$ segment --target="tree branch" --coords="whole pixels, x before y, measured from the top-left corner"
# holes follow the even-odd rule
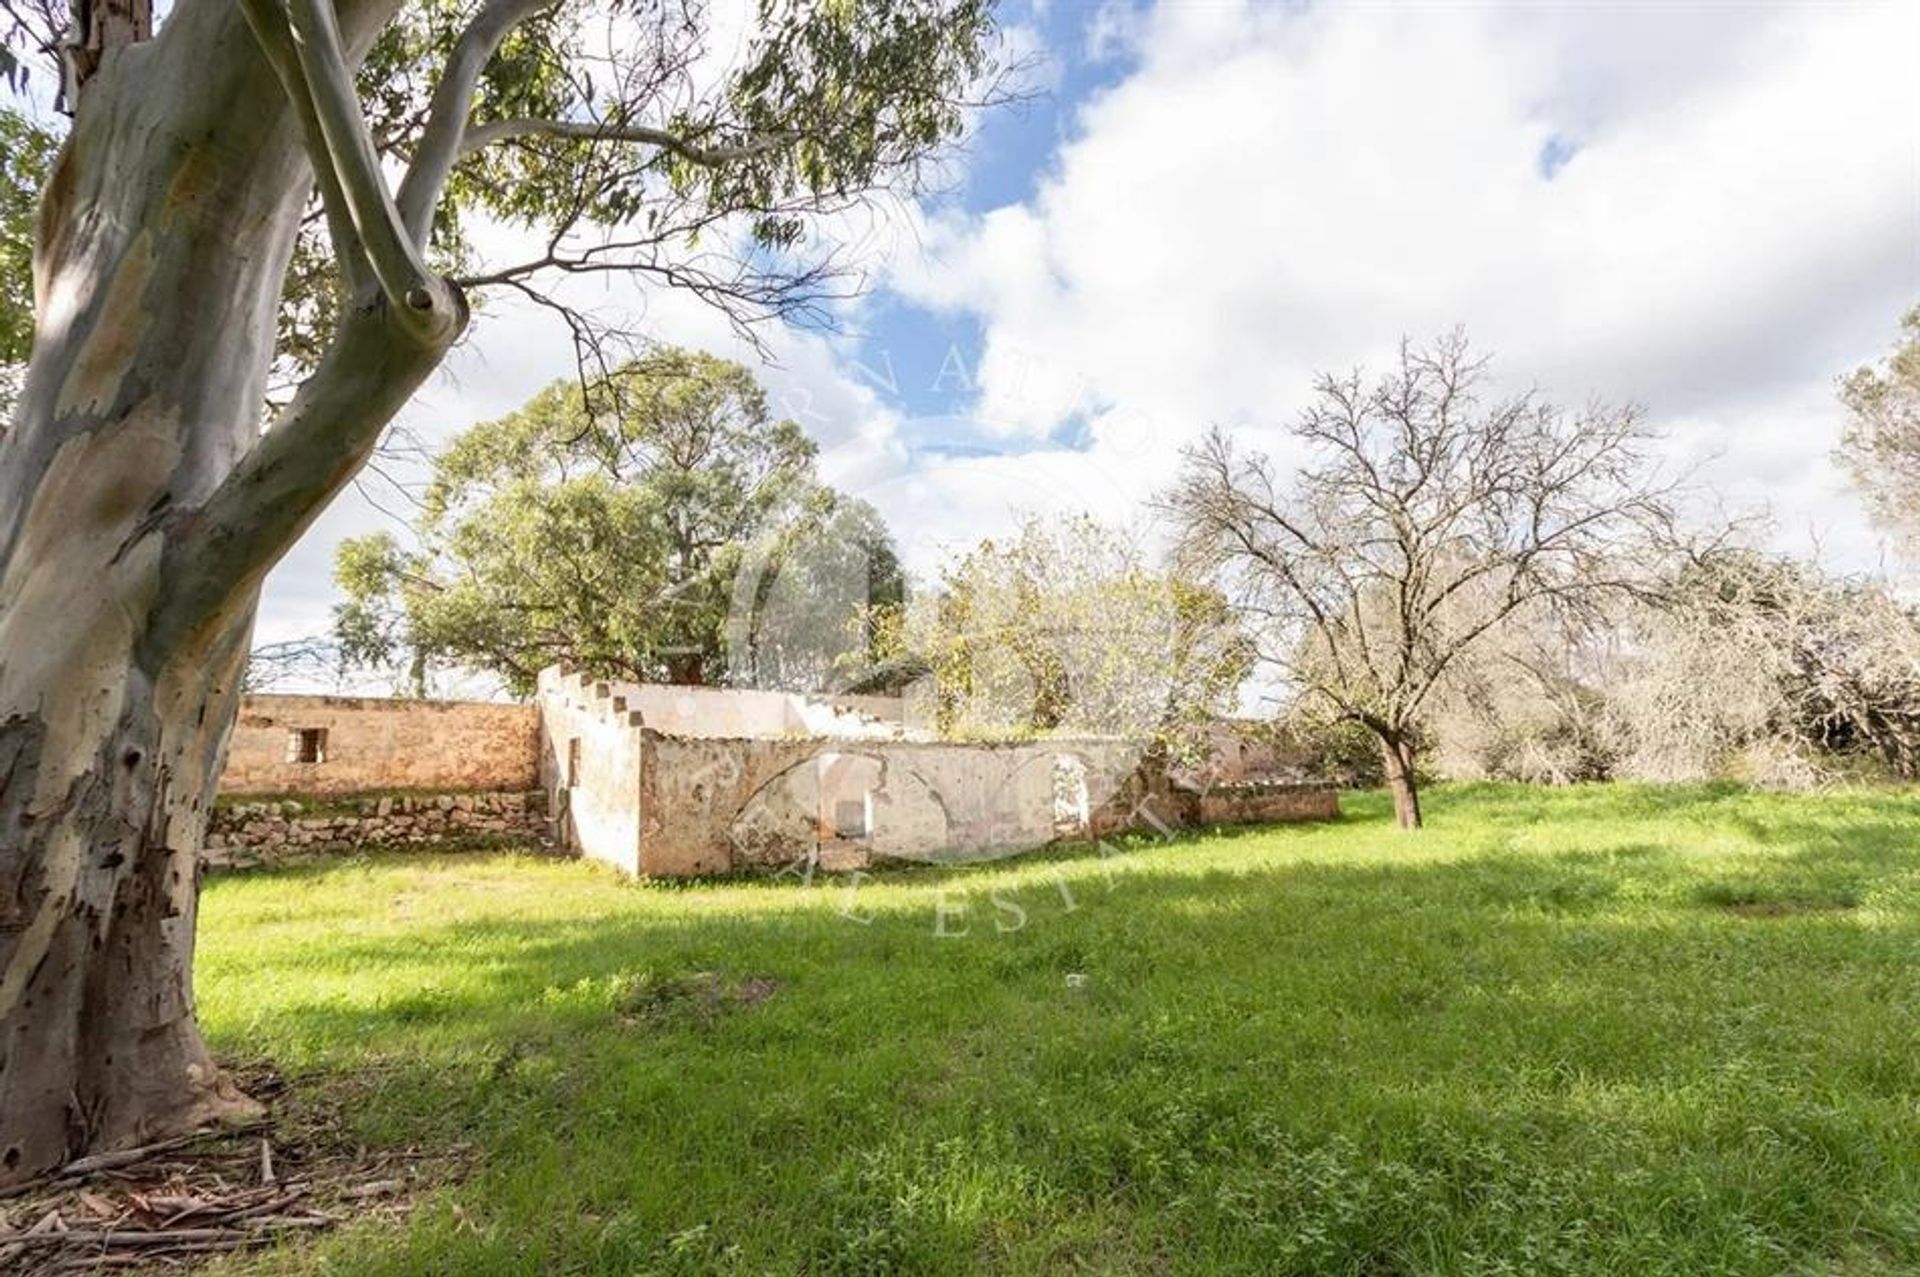
[[[431,230],[434,214],[454,165],[468,150],[468,123],[479,78],[508,33],[522,22],[555,4],[557,0],[489,0],[459,37],[433,94],[426,122],[395,201],[399,217],[414,247],[424,252]]]
[[[458,292],[453,292],[457,320],[438,343],[422,344],[378,295],[347,313],[323,360],[272,425],[200,508],[173,519],[162,564],[165,604],[157,611],[142,646],[157,656],[171,651],[202,627],[217,624],[232,599],[257,588],[264,575],[340,489],[360,470],[385,426],[433,371],[465,324],[466,307]]]
[[[794,140],[794,134],[768,134],[729,146],[705,147],[664,129],[644,125],[526,118],[495,121],[468,129],[462,151],[468,153],[499,142],[535,135],[597,141],[654,145],[704,167],[716,167],[762,154]]]
[[[243,13],[263,53],[285,89],[301,125],[302,134],[310,157],[341,276],[349,294],[356,294],[373,282],[363,247],[334,167],[320,160],[326,153],[325,138],[283,14],[268,0],[240,0]]]
[[[408,236],[388,190],[359,104],[353,76],[346,59],[332,0],[289,0],[285,18],[302,83],[286,82],[297,103],[304,92],[325,148],[312,155],[315,169],[328,166],[367,261],[401,329],[418,342],[434,347],[462,321],[464,309],[445,284],[437,280]],[[244,0],[256,29],[278,30],[281,18],[271,0]]]

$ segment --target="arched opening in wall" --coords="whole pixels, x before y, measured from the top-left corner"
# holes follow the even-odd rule
[[[1090,803],[1086,762],[1079,757],[1069,754],[1057,754],[1053,761],[1053,825],[1056,838],[1085,838],[1090,830]]]
[[[878,777],[878,764],[870,756],[829,753],[817,756],[820,838],[822,842],[871,840],[874,832],[874,794]]]

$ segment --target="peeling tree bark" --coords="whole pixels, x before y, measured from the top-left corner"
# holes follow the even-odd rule
[[[465,323],[465,307],[430,330],[375,289],[357,296],[319,370],[265,437],[258,430],[283,275],[314,175],[299,113],[230,0],[180,0],[158,39],[102,50],[43,206],[36,265],[37,340],[14,421],[0,436],[0,1183],[19,1180],[90,1150],[122,1145],[254,1110],[212,1063],[194,1020],[191,978],[199,848],[234,713],[260,579],[367,457],[380,431],[438,363]],[[361,52],[399,0],[340,4],[346,47]]]

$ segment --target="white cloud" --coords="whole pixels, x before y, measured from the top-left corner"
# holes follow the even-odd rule
[[[1910,68],[1920,37],[1920,8],[1896,5],[1728,8],[1279,6],[1171,3],[1123,24],[1101,17],[1103,41],[1123,31],[1136,70],[1080,110],[1076,130],[1032,201],[968,219],[937,219],[921,233],[928,253],[898,267],[896,286],[930,306],[974,312],[985,326],[978,417],[1012,439],[1044,440],[1073,415],[1141,423],[1156,464],[1211,422],[1255,429],[1273,447],[1316,370],[1379,360],[1404,333],[1420,338],[1464,322],[1512,379],[1535,381],[1573,404],[1592,396],[1645,401],[1684,455],[1722,454],[1707,475],[1744,496],[1770,497],[1785,535],[1804,541],[1810,529],[1857,562],[1871,542],[1825,457],[1838,431],[1830,378],[1890,341],[1898,313],[1920,297],[1920,80]],[[1541,160],[1550,145],[1564,161],[1549,179]],[[1090,463],[1109,452],[1097,423]]]
[[[1784,538],[1863,565],[1875,547],[1828,455],[1838,430],[1832,376],[1881,352],[1903,308],[1920,299],[1920,80],[1910,67],[1920,33],[1920,6],[1299,6],[1223,2],[1091,10],[1088,46],[1128,71],[1114,86],[1070,108],[1071,128],[1030,200],[976,217],[931,214],[895,227],[851,219],[838,228],[864,261],[896,257],[884,281],[911,300],[979,321],[978,401],[965,422],[905,421],[837,339],[781,331],[772,339],[781,367],[763,372],[775,402],[822,441],[829,478],[876,501],[918,569],[1032,511],[1085,509],[1129,519],[1172,473],[1180,446],[1214,423],[1245,429],[1279,453],[1313,371],[1381,360],[1399,340],[1466,324],[1511,379],[1537,382],[1570,405],[1594,396],[1645,401],[1684,458],[1716,457],[1706,471],[1737,502],[1770,502]],[[529,306],[501,303],[404,418],[431,440],[508,410],[572,366],[564,331]],[[260,639],[308,635],[326,628],[332,544],[381,517],[352,495],[330,511],[270,581]],[[718,317],[686,297],[627,286],[596,299],[613,311],[641,310],[659,338],[745,354]],[[926,446],[985,438],[1018,455],[986,455]],[[1562,162],[1549,181],[1541,159],[1550,146]]]

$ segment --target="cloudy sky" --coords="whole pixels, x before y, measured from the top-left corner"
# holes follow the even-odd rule
[[[1016,42],[1039,53],[1042,100],[990,118],[938,197],[854,228],[872,265],[869,290],[835,332],[777,332],[763,376],[777,404],[821,441],[830,479],[881,507],[912,565],[922,569],[1029,512],[1085,510],[1133,522],[1188,440],[1219,423],[1280,456],[1314,371],[1380,363],[1398,343],[1464,325],[1513,385],[1535,384],[1575,407],[1591,398],[1639,401],[1731,506],[1770,508],[1778,542],[1854,568],[1879,564],[1882,551],[1828,457],[1839,433],[1834,376],[1885,351],[1902,311],[1920,299],[1920,3],[1396,5],[1165,0],[1158,4],[1014,0],[1002,11]],[[565,332],[543,315],[496,302],[404,422],[431,442],[510,409],[573,366]],[[260,642],[320,634],[329,624],[332,549],[341,537],[392,523],[376,481],[332,508],[273,574],[260,615]],[[613,311],[641,312],[658,338],[746,356],[719,319],[683,297],[615,291],[596,301]]]

